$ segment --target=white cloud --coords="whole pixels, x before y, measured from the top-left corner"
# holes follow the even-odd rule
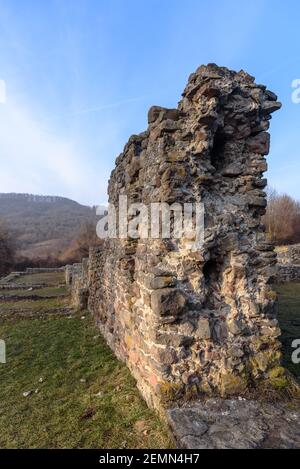
[[[51,129],[45,128],[36,121],[29,112],[10,101],[0,107],[0,161],[1,165],[0,180],[0,192],[16,192],[53,193],[53,187],[57,193],[63,193],[71,197],[77,197],[81,188],[89,186],[83,164],[83,160],[77,153],[74,142],[60,136]]]

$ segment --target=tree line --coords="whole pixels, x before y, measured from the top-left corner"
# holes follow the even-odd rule
[[[13,267],[15,263],[15,257],[16,249],[15,245],[14,238],[7,225],[5,221],[0,219],[0,277],[5,275],[10,272]]]
[[[96,224],[91,222],[86,222],[77,232],[67,248],[62,254],[53,256],[29,258],[24,257],[19,255],[16,247],[15,236],[13,231],[8,226],[4,219],[0,219],[0,277],[4,276],[13,270],[21,271],[29,267],[35,267],[39,268],[44,267],[59,267],[68,264],[72,264],[76,262],[81,262],[82,259],[88,257],[90,247],[95,247],[101,244],[102,241],[96,236]]]
[[[266,213],[263,219],[268,238],[277,245],[294,244],[300,242],[300,202],[286,194],[279,194],[275,189],[268,189],[268,203]]]

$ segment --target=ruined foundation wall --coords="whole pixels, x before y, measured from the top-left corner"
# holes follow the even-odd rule
[[[293,244],[295,245],[282,246],[275,249],[277,253],[277,260],[280,265],[296,265],[300,266],[300,244]]]
[[[291,282],[300,283],[300,265],[278,264],[277,270],[276,281],[276,282],[280,283],[284,283]]]
[[[182,397],[190,398],[200,393],[228,395],[241,393],[264,382],[275,386],[283,371],[280,365],[280,346],[277,338],[280,333],[274,314],[274,295],[270,286],[276,265],[276,256],[271,245],[266,240],[261,221],[266,206],[265,181],[261,176],[267,168],[265,157],[268,153],[270,138],[267,132],[272,112],[280,108],[277,97],[243,71],[237,73],[212,65],[200,67],[190,78],[177,109],[151,108],[148,115],[149,127],[144,133],[132,136],[118,158],[109,183],[109,201],[117,206],[120,194],[128,195],[128,203],[175,202],[203,202],[205,206],[205,239],[203,247],[197,251],[191,250],[187,239],[107,239],[104,247],[91,251],[89,262],[89,307],[106,339],[119,358],[126,361],[137,381],[139,388],[150,405],[157,406]]]
[[[45,273],[55,273],[64,272],[65,268],[66,267],[60,267],[58,268],[26,268],[26,270],[23,274],[23,275],[26,274]]]
[[[276,282],[282,283],[289,282],[300,282],[300,244],[295,244],[295,245],[276,247],[277,257],[277,263],[278,261],[277,269]]]
[[[71,265],[67,265],[65,268],[65,278],[66,284],[71,290],[71,302],[73,307],[77,310],[82,310],[88,307],[89,285],[89,259],[83,259],[82,263],[78,263]]]

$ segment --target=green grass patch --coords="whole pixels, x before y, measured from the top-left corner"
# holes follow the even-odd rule
[[[65,284],[64,273],[62,272],[49,272],[51,273],[47,273],[29,274],[23,275],[13,280],[13,283],[23,285],[33,285],[46,284],[50,286],[61,284]]]
[[[284,365],[300,382],[300,364],[294,364],[291,359],[294,349],[292,347],[292,342],[296,339],[300,339],[300,283],[288,283],[284,284],[281,284],[274,286],[278,294],[277,313],[277,317],[282,331],[282,335],[280,339],[283,345],[283,353]]]
[[[58,319],[28,320],[0,323],[0,337],[6,341],[7,353],[7,364],[0,364],[1,379],[0,396],[0,448],[170,448],[172,445],[166,429],[155,413],[148,408],[142,399],[126,366],[117,360],[88,318],[82,321],[78,316],[71,319],[63,317]],[[33,391],[29,397],[22,397],[25,391]]]
[[[0,300],[2,296],[7,298],[14,297],[20,297],[24,298],[27,297],[31,297],[32,295],[36,295],[42,297],[59,297],[66,296],[68,293],[68,289],[65,287],[45,287],[36,289],[28,290],[13,289],[9,290],[0,290]]]
[[[19,301],[7,301],[9,302],[1,301],[0,304],[0,314],[3,313],[10,312],[8,311],[18,312],[18,311],[26,313],[27,312],[41,312],[52,309],[63,308],[69,305],[69,300],[64,298],[59,298],[56,297],[48,299],[29,300],[23,299]]]

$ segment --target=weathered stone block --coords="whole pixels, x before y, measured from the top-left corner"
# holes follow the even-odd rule
[[[257,135],[248,139],[247,144],[248,148],[251,152],[263,155],[265,155],[269,154],[270,146],[270,134],[266,132],[262,132]]]
[[[163,316],[169,315],[170,316],[177,316],[181,314],[184,310],[186,303],[186,298],[183,292],[179,290],[171,288],[166,288],[153,291],[151,295],[151,307],[153,311],[156,315]]]
[[[207,340],[211,338],[211,331],[209,319],[204,318],[200,318],[197,323],[197,327],[194,333],[195,338],[200,339]]]
[[[170,276],[166,276],[162,277],[156,277],[150,281],[150,288],[155,289],[160,289],[173,286],[175,285],[175,278]]]

